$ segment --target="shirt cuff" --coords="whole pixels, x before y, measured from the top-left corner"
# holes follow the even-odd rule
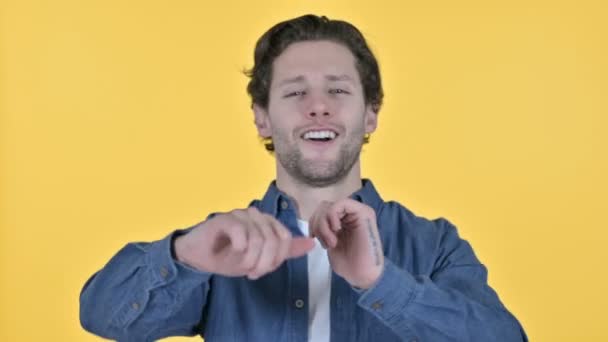
[[[389,259],[385,258],[385,263],[383,272],[377,282],[370,288],[366,290],[358,291],[361,295],[358,301],[358,305],[375,316],[386,325],[390,327],[402,336],[411,335],[411,331],[407,327],[404,314],[412,300],[420,290],[419,285],[411,274],[392,263]]]
[[[174,259],[172,251],[172,247],[174,238],[180,235],[187,233],[189,229],[184,230],[176,230],[163,239],[151,244],[146,254],[146,263],[150,271],[150,286],[153,288],[166,285],[178,279],[183,285],[182,287],[191,287],[199,285],[204,282],[208,281],[213,273],[204,272],[197,270],[189,266]]]

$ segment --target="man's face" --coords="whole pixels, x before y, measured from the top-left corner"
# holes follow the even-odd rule
[[[255,106],[256,122],[260,135],[264,137],[272,137],[276,155],[281,167],[298,182],[317,187],[323,187],[340,181],[347,175],[358,160],[365,133],[372,133],[375,129],[377,115],[365,104],[362,86],[355,64],[355,58],[347,47],[330,41],[305,41],[291,44],[273,63],[273,75],[270,87],[268,110]]]

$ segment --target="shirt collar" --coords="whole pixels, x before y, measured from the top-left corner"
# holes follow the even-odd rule
[[[293,208],[293,200],[279,189],[276,185],[276,181],[272,181],[269,186],[267,191],[261,201],[261,208],[263,212],[269,213],[276,217],[280,209],[287,209],[282,207],[289,207]],[[351,195],[350,198],[361,202],[373,208],[376,213],[378,213],[381,207],[383,200],[378,193],[370,179],[362,179],[362,187]]]
[[[373,208],[376,213],[378,213],[381,207],[384,202],[375,188],[371,180],[367,179],[362,179],[362,187],[357,191],[350,196],[350,198],[357,200]]]

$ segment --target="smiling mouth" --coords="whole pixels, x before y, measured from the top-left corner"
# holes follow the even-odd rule
[[[326,142],[334,140],[338,135],[339,134],[331,130],[309,130],[311,131],[304,132],[301,136],[301,138],[308,141],[317,142]]]

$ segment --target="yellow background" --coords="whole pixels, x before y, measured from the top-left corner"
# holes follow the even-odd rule
[[[607,176],[608,12],[604,1],[519,1],[515,2],[469,1],[158,1],[4,0],[0,11],[0,341],[98,341],[78,326],[78,296],[83,283],[128,241],[154,240],[204,219],[209,212],[241,207],[262,195],[274,174],[274,161],[257,141],[241,69],[251,66],[253,46],[258,36],[278,21],[312,12],[352,21],[364,32],[381,63],[386,97],[378,131],[363,152],[363,175],[372,178],[385,199],[396,199],[424,217],[449,217],[489,269],[490,282],[510,310],[520,319],[532,341],[607,341],[607,306]]]

